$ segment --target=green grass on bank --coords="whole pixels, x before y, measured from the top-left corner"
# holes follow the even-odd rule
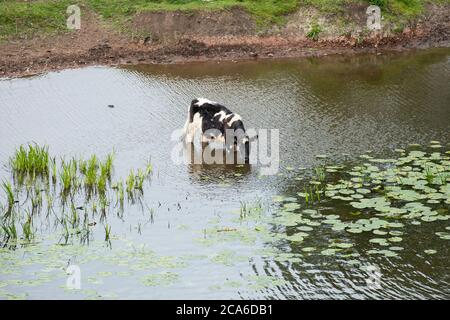
[[[391,17],[399,16],[410,18],[416,16],[421,13],[426,2],[450,3],[450,0],[34,0],[25,1],[0,0],[0,40],[12,37],[28,37],[38,34],[45,34],[66,30],[66,8],[72,4],[84,5],[98,13],[108,22],[124,22],[138,12],[144,11],[167,10],[216,10],[225,9],[235,6],[242,7],[253,15],[259,24],[283,23],[285,15],[296,10],[300,6],[312,6],[324,12],[339,12],[347,5],[352,3],[369,4],[376,4],[380,6],[385,14]]]
[[[164,10],[168,11],[179,10],[187,11],[198,10],[215,10],[226,9],[237,6],[241,7],[252,13],[257,20],[261,23],[281,23],[283,20],[283,16],[296,10],[299,5],[299,0],[205,0],[127,0],[86,0],[96,11],[101,13],[106,18],[120,17],[143,11],[153,11]]]
[[[46,34],[54,32],[66,30],[66,18],[67,20],[66,10],[72,1],[68,0],[57,0],[35,1],[26,2],[22,1],[0,0],[0,40],[11,36],[24,37],[31,37],[40,34]]]

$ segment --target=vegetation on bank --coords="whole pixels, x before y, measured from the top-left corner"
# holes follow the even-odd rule
[[[302,6],[312,6],[323,12],[340,12],[347,6],[353,4],[375,4],[380,6],[385,14],[391,17],[404,17],[411,18],[420,14],[423,10],[426,3],[450,3],[450,0],[257,0],[127,0],[80,0],[76,1],[62,0],[43,0],[28,2],[12,0],[0,0],[0,40],[12,37],[21,38],[28,38],[36,35],[53,33],[61,31],[67,31],[66,24],[67,15],[66,10],[69,5],[76,4],[100,14],[108,22],[125,22],[136,13],[144,11],[172,10],[216,10],[227,9],[237,6],[243,8],[254,16],[257,22],[261,24],[282,23],[286,14],[293,12]]]

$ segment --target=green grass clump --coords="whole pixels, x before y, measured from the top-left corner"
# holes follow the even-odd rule
[[[96,155],[93,155],[88,161],[86,167],[85,180],[85,186],[87,190],[92,190],[95,188],[97,181],[97,177],[98,161]]]
[[[319,37],[319,35],[322,31],[322,30],[319,24],[315,23],[311,26],[311,28],[309,32],[308,32],[306,36],[310,39],[314,41],[318,41]]]
[[[64,30],[68,30],[66,27],[66,21],[67,17],[66,12],[67,7],[73,3],[68,0],[56,0],[34,1],[16,1],[8,0],[6,1],[1,1],[0,8],[0,41],[12,37],[31,37],[37,34],[44,34],[53,33]]]
[[[60,179],[63,192],[67,192],[70,191],[73,186],[76,179],[77,172],[76,161],[72,160],[67,163],[66,164],[64,160],[62,160],[61,166]]]
[[[19,175],[23,175],[27,174],[30,176],[34,177],[38,175],[48,175],[49,165],[49,161],[50,159],[47,146],[40,147],[37,144],[33,145],[29,144],[27,148],[21,145],[15,152],[14,156],[10,158],[10,165],[14,173]]]
[[[294,11],[298,8],[299,0],[262,0],[258,1],[252,0],[218,0],[206,2],[202,0],[85,0],[94,10],[98,12],[106,19],[112,19],[117,21],[122,20],[138,12],[147,11],[159,11],[163,10],[168,11],[180,10],[184,11],[205,10],[218,10],[229,9],[233,7],[240,7],[252,14],[258,22],[262,24],[273,23],[280,23],[284,21],[284,15]]]

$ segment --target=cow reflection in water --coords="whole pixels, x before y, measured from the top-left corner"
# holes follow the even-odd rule
[[[227,151],[225,150],[213,149],[210,145],[204,144],[201,149],[192,147],[188,161],[189,172],[197,176],[198,178],[203,180],[210,179],[214,180],[214,177],[221,179],[224,178],[234,177],[248,175],[251,171],[251,166],[247,163],[240,164],[236,163],[230,164],[219,164],[211,162],[196,163],[194,158],[203,156],[203,158],[207,158],[210,153],[214,159],[222,157],[224,160],[227,155]],[[186,152],[186,156],[189,156],[189,152]],[[240,155],[235,152],[236,157]],[[189,148],[189,145],[185,146]]]

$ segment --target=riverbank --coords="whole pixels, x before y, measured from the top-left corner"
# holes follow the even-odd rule
[[[262,14],[256,15],[247,9],[235,6],[213,10],[137,11],[125,19],[110,21],[107,13],[86,4],[81,4],[81,30],[46,33],[11,35],[0,43],[0,77],[17,77],[33,75],[48,71],[92,65],[115,65],[189,62],[194,61],[217,60],[268,59],[273,58],[319,56],[336,54],[381,53],[388,51],[402,51],[419,48],[450,47],[450,3],[441,0],[439,4],[426,3],[421,14],[392,16],[392,12],[386,12],[382,21],[383,28],[381,32],[369,32],[365,26],[367,3],[352,3],[344,6],[337,12],[328,12],[313,6],[302,6],[294,11],[282,12],[282,19],[261,24]]]

